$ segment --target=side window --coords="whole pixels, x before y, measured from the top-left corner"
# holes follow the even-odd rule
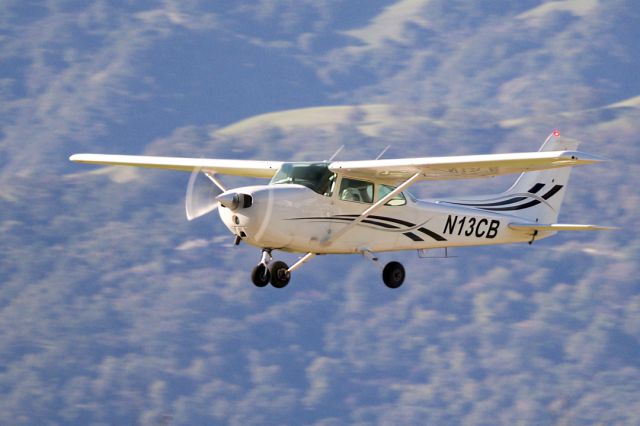
[[[355,179],[346,178],[342,178],[339,195],[341,200],[368,203],[373,203],[373,193],[374,187],[373,183],[368,182]]]
[[[406,199],[403,193],[401,192],[390,199],[385,205],[388,206],[401,206],[406,204]],[[383,197],[392,192],[395,188],[391,186],[385,185],[380,185],[379,190],[379,199],[383,198]]]

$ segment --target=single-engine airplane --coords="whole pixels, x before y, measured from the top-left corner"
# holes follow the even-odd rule
[[[91,154],[74,154],[69,159],[79,163],[169,169],[191,172],[186,194],[186,216],[191,220],[217,209],[223,222],[235,237],[235,245],[242,241],[262,249],[262,257],[250,275],[255,286],[263,287],[270,283],[278,289],[289,284],[291,273],[316,255],[359,253],[378,263],[376,252],[474,246],[534,241],[554,235],[558,231],[604,230],[613,228],[593,225],[556,223],[572,166],[601,162],[605,158],[577,151],[578,142],[561,136],[558,131],[553,131],[538,152],[350,161],[290,162]],[[417,181],[484,178],[513,173],[521,173],[514,184],[503,193],[452,199],[418,200],[406,190]],[[272,179],[269,184],[227,189],[218,178],[220,174]],[[383,282],[390,288],[401,287],[405,278],[405,269],[399,262],[391,261],[383,269]],[[291,266],[272,259],[272,250],[307,253]]]

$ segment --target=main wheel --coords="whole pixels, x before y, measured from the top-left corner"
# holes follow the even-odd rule
[[[405,270],[401,263],[395,261],[391,261],[385,266],[383,270],[383,280],[385,285],[390,288],[394,289],[399,287],[403,284],[405,277]]]
[[[270,270],[263,264],[261,263],[254,267],[251,274],[251,278],[254,285],[258,287],[265,287],[270,282],[271,276]]]
[[[288,268],[287,264],[281,261],[275,261],[269,266],[271,278],[271,283],[273,287],[277,288],[281,288],[285,287],[289,283],[290,277],[290,272],[288,272]]]

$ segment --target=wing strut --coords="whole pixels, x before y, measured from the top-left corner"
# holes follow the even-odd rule
[[[290,267],[288,268],[288,272],[291,272],[300,267],[304,263],[317,255],[313,252],[309,252]]]
[[[325,245],[329,245],[334,241],[346,234],[349,230],[362,221],[380,207],[387,203],[392,198],[407,188],[421,176],[421,173],[415,173],[415,174],[382,198],[362,213],[353,221],[348,224],[347,225],[324,242]],[[287,272],[291,272],[298,268],[311,259],[316,256],[317,253],[309,252],[290,267],[289,267]],[[368,250],[364,250],[364,254],[366,255],[370,253]],[[377,258],[373,257],[372,258],[377,264]]]
[[[413,175],[408,179],[398,186],[392,191],[386,195],[363,212],[353,221],[349,223],[337,232],[331,235],[324,243],[325,245],[329,245],[333,242],[341,237],[354,227],[360,223],[391,199],[414,183],[423,173],[419,172]]]
[[[205,172],[206,177],[214,183],[222,192],[226,192],[227,190],[217,177],[215,173],[213,173]]]

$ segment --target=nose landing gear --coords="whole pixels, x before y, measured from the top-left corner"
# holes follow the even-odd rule
[[[274,288],[282,288],[286,287],[290,280],[291,275],[287,264],[281,261],[276,261],[272,262],[271,249],[264,249],[262,252],[262,258],[260,263],[253,268],[251,276],[253,284],[259,287],[264,287],[270,282]]]
[[[270,281],[271,275],[269,270],[267,266],[260,263],[254,267],[251,274],[251,278],[254,285],[258,287],[265,287]]]

